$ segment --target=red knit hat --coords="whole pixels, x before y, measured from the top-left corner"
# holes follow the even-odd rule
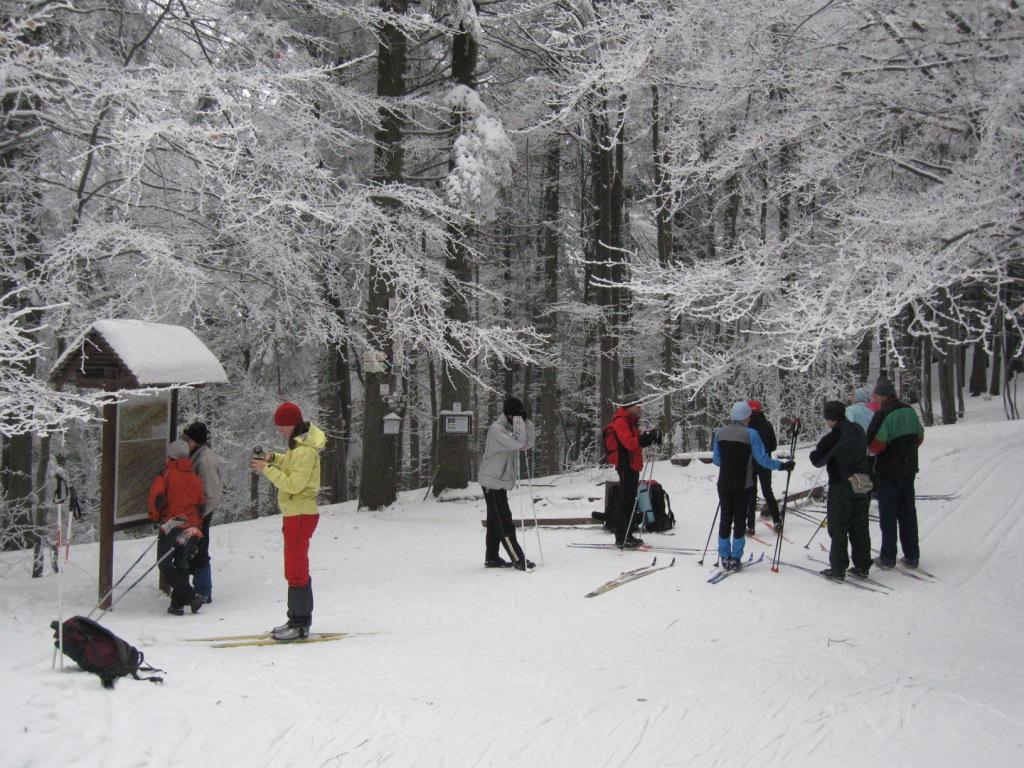
[[[762,412],[762,405],[760,401],[755,399],[747,400],[747,402],[753,412]]]
[[[304,422],[301,410],[298,405],[291,402],[283,402],[276,410],[274,416],[274,423],[278,426],[298,426]]]

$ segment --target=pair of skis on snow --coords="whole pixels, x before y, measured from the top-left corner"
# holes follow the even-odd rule
[[[312,633],[307,637],[289,641],[283,641],[275,640],[270,631],[257,634],[222,636],[198,638],[189,638],[187,642],[199,642],[208,643],[215,648],[228,648],[258,646],[303,644],[334,641],[364,633],[342,633],[338,632]]]
[[[747,560],[738,567],[730,570],[719,568],[712,572],[707,579],[707,583],[712,584],[717,584],[734,574],[763,562],[764,558],[764,552],[761,553],[760,557],[756,560],[753,559],[753,553],[751,552]]]
[[[618,587],[660,571],[673,567],[675,563],[675,557],[673,557],[670,563],[664,566],[657,566],[657,557],[655,557],[650,565],[622,572],[619,576],[603,584],[584,596],[587,598],[591,598],[601,595]]]

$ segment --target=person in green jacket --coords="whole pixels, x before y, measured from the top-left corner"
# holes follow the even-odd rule
[[[325,433],[304,419],[299,406],[286,401],[275,411],[274,422],[279,433],[288,440],[288,450],[282,454],[272,453],[252,458],[251,468],[267,478],[278,490],[278,503],[283,517],[282,528],[284,543],[284,570],[288,588],[288,622],[273,629],[274,640],[289,641],[308,637],[312,620],[313,600],[308,554],[310,540],[318,524],[319,516],[316,500],[321,480],[320,452],[326,444]]]

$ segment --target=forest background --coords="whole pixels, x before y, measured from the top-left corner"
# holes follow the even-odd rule
[[[205,420],[226,465],[223,520],[270,511],[267,499],[251,499],[246,458],[255,442],[268,443],[272,408],[291,399],[329,436],[324,459],[324,502],[358,499],[369,510],[392,504],[400,488],[461,488],[474,478],[484,432],[509,393],[522,398],[541,430],[530,471],[541,477],[596,463],[597,439],[617,397],[635,391],[647,398],[646,420],[669,436],[661,451],[702,450],[733,399],[757,397],[772,417],[817,417],[821,403],[888,374],[930,425],[962,417],[965,393],[1002,396],[1008,418],[1018,418],[1015,386],[1024,348],[1024,25],[1019,0],[610,1],[80,0],[6,0],[0,7],[0,523],[5,547],[30,546],[46,517],[50,480],[58,463],[96,508],[102,392],[56,390],[48,380],[53,361],[97,318],[134,318],[189,326],[220,357],[231,384],[182,392],[180,421]],[[470,438],[441,440],[437,419],[456,404],[476,415]],[[392,412],[403,420],[398,438],[383,435],[382,418]]]

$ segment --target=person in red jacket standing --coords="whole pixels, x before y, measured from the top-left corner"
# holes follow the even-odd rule
[[[619,548],[634,549],[644,544],[641,539],[632,535],[634,528],[634,515],[641,471],[644,465],[643,448],[655,443],[661,444],[661,434],[659,430],[638,431],[638,423],[642,414],[641,398],[627,394],[613,416],[607,433],[605,449],[610,462],[616,468],[619,478],[619,512],[616,527],[616,544]]]
[[[173,615],[183,615],[185,604],[190,606],[192,613],[198,612],[203,603],[203,596],[195,592],[190,582],[190,564],[197,551],[202,535],[204,496],[202,482],[193,470],[188,445],[179,439],[168,446],[165,470],[151,483],[148,506],[149,518],[160,526],[160,537],[158,541],[158,559],[161,571],[172,585],[171,600],[167,612]]]

